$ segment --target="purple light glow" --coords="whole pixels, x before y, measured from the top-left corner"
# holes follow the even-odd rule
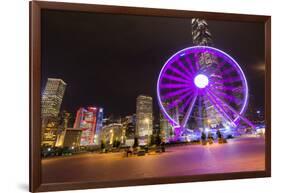
[[[208,103],[213,105],[221,116],[233,125],[237,124],[240,119],[250,124],[250,122],[241,116],[245,111],[248,100],[248,85],[244,73],[236,61],[230,56],[222,51],[212,47],[204,46],[194,46],[182,50],[176,53],[171,57],[167,61],[160,72],[157,83],[157,94],[159,105],[164,115],[172,125],[183,129],[188,123],[189,118],[192,117],[199,121],[209,117],[203,117],[200,111],[196,118],[194,111],[199,104],[199,100],[204,104]],[[206,52],[214,56],[218,61],[216,68],[208,67],[212,65],[199,63],[199,59],[203,52],[203,57]],[[241,85],[241,89],[238,90],[237,83]],[[230,103],[224,105],[223,100],[224,100]],[[200,109],[206,107],[200,105]],[[235,116],[232,115],[228,112],[232,112]],[[233,78],[232,74],[236,74]],[[183,119],[180,121],[179,117]]]
[[[203,74],[198,74],[194,79],[194,81],[195,85],[199,88],[204,88],[209,84],[209,80],[208,77]]]

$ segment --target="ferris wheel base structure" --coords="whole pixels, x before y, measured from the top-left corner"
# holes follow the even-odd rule
[[[218,121],[217,123],[229,127],[236,128],[239,124],[244,123],[254,129],[255,125],[244,116],[247,107],[249,94],[247,81],[244,73],[239,64],[228,54],[216,48],[208,46],[195,46],[183,49],[176,53],[167,60],[160,72],[157,83],[157,95],[158,101],[161,111],[165,117],[173,127],[175,135],[180,135],[185,132],[192,132],[200,127],[203,128],[211,128],[210,122]]]

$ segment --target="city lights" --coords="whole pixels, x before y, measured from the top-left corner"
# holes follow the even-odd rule
[[[112,182],[133,179],[149,179],[173,176],[236,173],[248,171],[265,171],[265,137],[268,133],[264,119],[265,111],[264,103],[258,103],[264,96],[260,92],[257,98],[252,97],[260,88],[251,88],[251,99],[249,96],[249,90],[247,80],[243,70],[247,71],[247,76],[251,73],[245,51],[237,46],[231,48],[222,40],[219,45],[214,44],[207,22],[203,19],[195,18],[190,19],[191,26],[187,28],[192,36],[185,46],[194,45],[190,47],[184,47],[184,42],[177,41],[168,43],[164,41],[157,41],[156,46],[146,48],[144,44],[135,48],[141,51],[134,53],[135,49],[130,52],[124,49],[110,51],[111,47],[96,44],[99,38],[87,42],[89,53],[82,49],[76,49],[64,59],[78,53],[82,54],[75,58],[71,67],[69,62],[50,60],[41,64],[52,63],[59,64],[60,73],[48,73],[43,76],[42,81],[46,86],[41,95],[41,105],[42,129],[36,132],[42,132],[42,143],[40,148],[42,161],[42,183],[65,182],[70,183],[80,181]],[[93,32],[97,33],[110,22],[103,22],[99,28],[90,26],[93,30],[89,30],[82,35],[87,35]],[[245,56],[236,60],[241,62],[241,66],[229,55],[215,46],[221,46],[234,56]],[[111,25],[107,30],[119,37],[117,25]],[[126,44],[126,41],[115,41],[108,41],[115,46]],[[106,47],[112,57],[102,57],[103,51]],[[259,85],[252,80],[259,77],[249,78],[249,85],[253,86]],[[163,24],[170,26],[169,22],[157,22],[156,27]],[[164,38],[154,34],[154,36],[139,36],[151,38]],[[128,21],[122,16],[122,25]],[[228,30],[241,30],[235,26]],[[127,32],[131,34],[131,28],[124,28]],[[148,17],[133,17],[144,20]],[[162,53],[173,53],[170,57]],[[91,14],[84,14],[83,20]],[[149,34],[155,30],[149,27]],[[169,34],[167,41],[174,37]],[[78,30],[71,26],[70,31]],[[118,14],[113,19],[117,22]],[[107,36],[107,40],[111,40],[111,36]],[[97,46],[89,46],[94,42]],[[157,50],[157,44],[162,47]],[[185,22],[178,22],[176,26]],[[165,59],[165,63],[158,63]],[[125,58],[128,53],[131,57]],[[115,53],[119,57],[113,57]],[[53,76],[59,78],[47,78]],[[82,25],[79,30],[86,26]],[[152,56],[148,51],[157,57]]]
[[[103,111],[99,111],[97,107],[90,107],[86,108],[80,107],[82,108],[79,108],[76,114],[76,116],[74,124],[74,128],[78,129],[82,129],[81,144],[82,145],[88,145],[99,144],[99,138],[94,136],[99,133],[102,127]]]
[[[142,143],[142,144],[147,145],[149,140],[148,138],[152,135],[153,131],[153,111],[152,107],[153,105],[152,101],[152,97],[143,95],[139,95],[137,98],[136,109],[136,131],[139,138]]]

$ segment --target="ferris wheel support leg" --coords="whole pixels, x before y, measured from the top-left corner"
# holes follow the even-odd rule
[[[207,94],[207,96],[209,100],[214,106],[217,110],[218,112],[222,113],[223,117],[233,126],[235,127],[237,126],[233,121],[228,115],[223,108],[223,106],[214,99],[213,96],[212,96],[209,94]]]
[[[240,118],[246,123],[253,128],[255,128],[255,125],[249,120],[236,111],[235,109],[226,103],[221,99],[214,94],[214,93],[210,91],[208,92],[220,101],[218,102],[220,102],[224,105],[237,116]]]
[[[192,101],[189,107],[188,106],[188,110],[185,115],[183,121],[182,119],[181,127],[184,128],[185,127],[190,116],[192,110],[197,98],[198,94],[196,92],[195,96],[194,96]]]

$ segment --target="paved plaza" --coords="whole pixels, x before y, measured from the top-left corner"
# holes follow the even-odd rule
[[[124,153],[111,153],[105,154],[93,153],[89,153],[67,157],[48,158],[42,161],[42,179],[43,183],[63,182],[88,181],[105,181],[133,179],[171,176],[205,174],[210,173],[239,172],[244,171],[265,170],[265,143],[263,137],[248,136],[229,140],[227,144],[216,144],[206,146],[198,145],[186,145],[170,147],[166,148],[166,153],[136,157],[123,157]]]

